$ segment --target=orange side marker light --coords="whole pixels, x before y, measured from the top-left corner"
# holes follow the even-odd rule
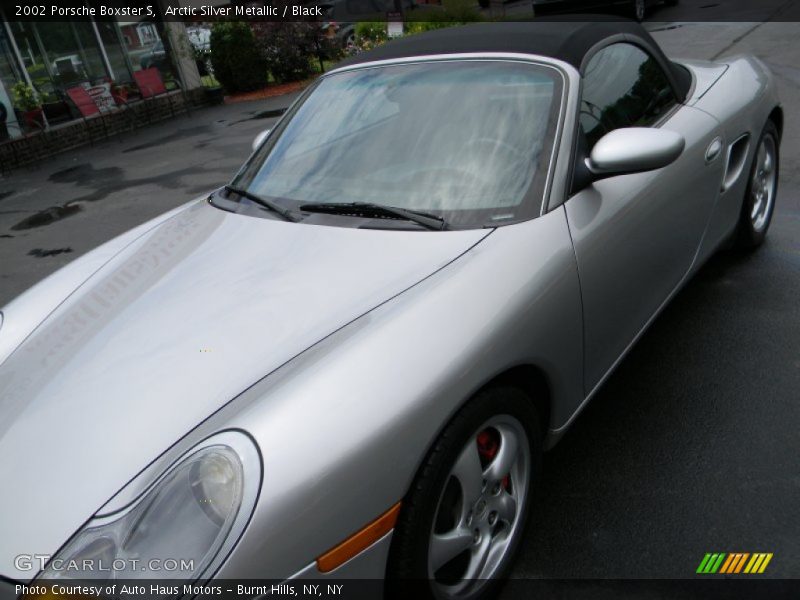
[[[398,502],[379,517],[349,537],[339,544],[318,557],[316,561],[318,570],[324,574],[334,570],[381,538],[395,527],[402,503]]]

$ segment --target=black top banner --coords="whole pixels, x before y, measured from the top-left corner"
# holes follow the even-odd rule
[[[453,0],[125,0],[0,0],[3,20],[23,22],[114,19],[123,22],[150,20],[154,21],[209,22],[224,20],[255,21],[327,21],[348,22],[376,20],[432,21],[441,20],[441,13]],[[658,22],[800,22],[800,1],[792,0],[646,0],[647,20]],[[458,0],[458,4],[473,5],[482,20],[531,20],[543,15],[562,15],[571,19],[577,14],[595,14],[610,15],[625,19],[634,15],[632,0]]]

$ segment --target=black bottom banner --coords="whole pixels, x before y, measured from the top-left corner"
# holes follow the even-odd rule
[[[161,600],[179,598],[196,598],[200,600],[250,600],[261,598],[372,600],[386,598],[419,600],[431,597],[431,587],[438,584],[425,581],[342,580],[327,578],[323,579],[277,581],[271,580],[214,580],[203,583],[185,583],[172,580],[39,581],[28,586],[5,581],[0,582],[0,600],[18,599],[23,600]],[[495,589],[498,600],[536,599],[551,600],[690,599],[714,600],[719,599],[800,599],[800,580],[754,579],[697,579],[679,580],[607,580],[591,579],[563,580],[541,579],[514,579],[503,582]]]

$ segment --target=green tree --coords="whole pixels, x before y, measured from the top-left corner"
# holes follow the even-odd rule
[[[229,93],[251,91],[262,88],[268,83],[268,71],[266,62],[258,50],[255,36],[249,24],[243,22],[229,21],[221,21],[213,25],[210,41],[211,62],[215,77]]]
[[[255,23],[253,27],[257,46],[270,72],[276,81],[287,82],[303,80],[310,76],[313,71],[312,62],[336,58],[336,52],[331,41],[325,38],[318,22],[300,22],[280,21]]]

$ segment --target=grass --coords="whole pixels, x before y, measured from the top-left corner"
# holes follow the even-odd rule
[[[339,61],[331,60],[322,60],[322,68],[320,68],[320,62],[318,58],[314,57],[311,60],[312,69],[313,73],[318,74],[326,72],[330,70]]]

